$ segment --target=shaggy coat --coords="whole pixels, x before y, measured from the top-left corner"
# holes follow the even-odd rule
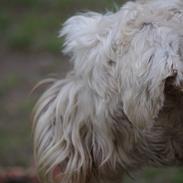
[[[91,12],[74,16],[67,20],[62,29],[59,36],[65,36],[64,53],[70,55],[73,65],[73,69],[65,79],[54,80],[53,84],[40,98],[35,108],[34,127],[34,145],[36,161],[40,175],[48,180],[53,179],[55,169],[59,170],[61,178],[59,183],[120,183],[124,172],[128,172],[144,166],[166,166],[183,164],[183,95],[182,91],[183,71],[183,0],[150,0],[146,1],[127,2],[120,10],[115,13],[102,14]]]

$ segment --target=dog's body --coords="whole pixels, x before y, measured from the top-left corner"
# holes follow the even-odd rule
[[[154,0],[146,2],[140,1],[127,3],[117,12],[104,15],[96,13],[89,13],[72,17],[65,23],[60,35],[66,37],[65,44],[65,52],[71,55],[74,67],[73,71],[64,80],[56,80],[53,84],[43,95],[38,102],[36,109],[34,128],[35,132],[34,138],[36,159],[41,174],[48,177],[52,176],[55,169],[59,167],[62,183],[120,183],[124,172],[145,166],[181,165],[183,161],[183,95],[181,90],[183,78],[183,0]]]

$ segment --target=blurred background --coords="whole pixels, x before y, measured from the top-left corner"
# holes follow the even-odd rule
[[[30,94],[31,89],[41,80],[53,74],[63,77],[70,68],[67,58],[63,56],[61,52],[63,40],[57,38],[59,29],[64,21],[69,17],[77,12],[91,10],[93,11],[106,12],[106,10],[114,10],[125,2],[122,0],[36,0],[0,0],[0,182],[7,182],[2,175],[15,176],[29,172],[34,174],[34,166],[32,153],[31,120],[31,112],[36,100],[42,91],[38,90],[35,94]],[[169,168],[167,169],[146,169],[131,176],[134,178],[127,177],[123,183],[183,183],[183,176],[181,168]],[[26,182],[27,180],[22,181]]]

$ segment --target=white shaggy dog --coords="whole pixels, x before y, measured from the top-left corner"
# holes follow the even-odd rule
[[[71,73],[63,80],[55,80],[52,86],[45,92],[37,103],[34,121],[34,140],[36,160],[40,174],[48,180],[53,178],[55,169],[60,170],[60,183],[121,183],[123,172],[130,171],[143,166],[181,165],[183,161],[183,96],[181,87],[183,79],[183,0],[154,0],[147,1],[127,2],[117,13],[108,13],[104,15],[91,12],[71,17],[64,25],[60,35],[65,37],[65,53],[70,55],[74,67]]]

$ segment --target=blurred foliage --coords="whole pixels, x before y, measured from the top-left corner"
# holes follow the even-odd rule
[[[13,89],[13,88],[19,86],[17,85],[21,84],[21,77],[20,79],[18,75],[10,74],[12,75],[8,75],[5,80],[1,81],[0,84],[0,97],[5,96],[7,91]]]
[[[107,9],[116,10],[117,4],[121,5],[123,1],[119,0],[114,1],[112,0],[84,0],[23,0],[0,0],[0,28],[1,44],[8,49],[30,51],[37,52],[42,51],[53,52],[57,52],[61,49],[62,40],[57,39],[58,32],[61,27],[62,23],[70,16],[77,12],[89,10],[105,12]]]
[[[124,182],[127,183],[183,183],[183,177],[182,173],[183,169],[181,168],[177,169],[179,168],[170,167],[170,168],[165,167],[167,168],[148,168],[141,171],[135,175],[134,174],[133,179],[128,177],[126,177]]]

